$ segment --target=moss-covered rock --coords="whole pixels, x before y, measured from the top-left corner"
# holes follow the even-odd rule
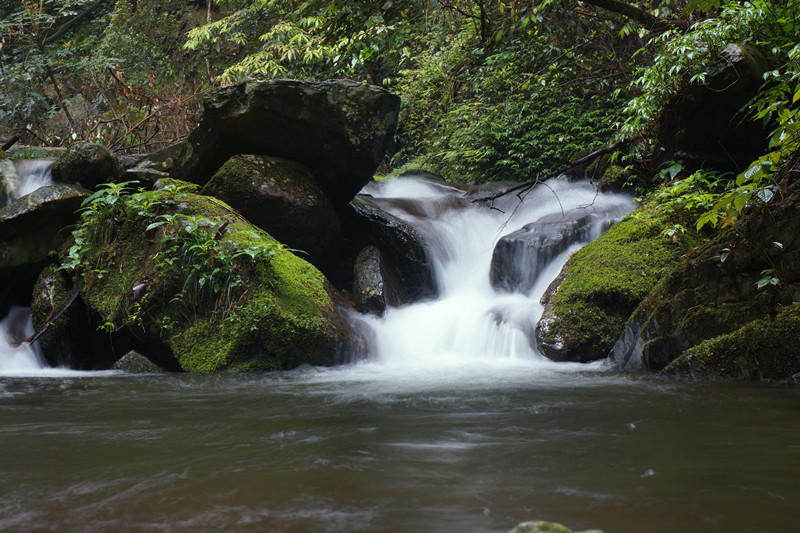
[[[670,271],[634,312],[610,355],[620,368],[627,370],[659,370],[679,358],[669,372],[735,378],[786,379],[796,363],[797,345],[788,331],[795,322],[791,318],[797,307],[783,308],[798,299],[797,285],[800,281],[800,192],[795,192],[781,203],[758,213],[725,230]],[[782,335],[782,339],[773,339],[772,332]]]
[[[171,175],[176,178],[203,184],[233,155],[242,153],[274,156],[296,161],[308,167],[337,210],[341,210],[370,179],[382,160],[396,128],[401,98],[384,89],[347,80],[309,81],[272,79],[257,75],[230,86],[221,87],[213,91],[206,100],[199,125],[181,145],[180,154],[175,157]]]
[[[737,380],[786,379],[800,372],[800,303],[795,303],[786,307],[780,308],[776,316],[769,316],[749,322],[732,332],[710,338],[687,350],[664,369],[663,374],[687,376],[700,379],[733,379]]]
[[[112,370],[117,370],[133,374],[154,374],[163,373],[165,371],[153,363],[145,356],[135,351],[130,351],[112,365]]]
[[[213,196],[229,204],[254,224],[267,231],[281,242],[294,249],[300,250],[306,254],[308,259],[313,261],[322,255],[339,233],[339,224],[337,215],[326,195],[307,168],[297,162],[267,156],[247,155],[237,155],[228,160],[202,189],[202,194]]]
[[[116,156],[106,147],[98,144],[86,142],[77,142],[72,145],[57,159],[52,168],[52,174],[55,180],[63,183],[76,184],[92,189],[103,183],[116,181],[123,174],[123,169]]]
[[[349,334],[338,309],[338,296],[319,270],[281,247],[270,235],[250,224],[225,204],[208,197],[177,191],[175,186],[156,191],[139,193],[124,199],[122,211],[100,221],[102,232],[83,231],[90,242],[71,259],[84,280],[83,297],[98,323],[115,336],[122,336],[162,368],[194,371],[287,369],[301,364],[326,365],[335,364]]]
[[[603,236],[585,246],[570,258],[559,276],[542,298],[546,308],[536,328],[537,344],[544,355],[552,359],[584,362],[604,358],[616,341],[628,318],[640,302],[648,295],[667,268],[678,263],[683,255],[694,243],[688,239],[673,241],[662,233],[673,224],[673,215],[645,206],[615,225]]]

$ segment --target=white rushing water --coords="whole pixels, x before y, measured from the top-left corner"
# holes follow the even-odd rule
[[[29,338],[34,332],[29,308],[13,306],[6,317],[0,320],[0,375],[12,375],[37,373],[45,367],[42,357],[37,347],[25,344],[25,340]]]
[[[601,215],[598,220],[616,218],[633,209],[632,197],[622,194],[597,193],[590,183],[554,179],[530,192],[520,204],[514,196],[504,200],[501,211],[464,200],[449,209],[447,199],[463,193],[435,183],[409,178],[398,178],[387,182],[371,184],[363,192],[376,198],[383,208],[417,228],[426,239],[440,294],[439,298],[388,309],[382,318],[371,316],[364,319],[374,332],[369,364],[380,366],[382,372],[393,371],[412,379],[433,379],[437,374],[449,381],[468,380],[483,376],[505,376],[516,370],[535,367],[543,370],[554,365],[537,351],[533,337],[533,330],[543,311],[540,299],[569,257],[585,243],[576,243],[546,265],[527,294],[496,291],[490,284],[489,272],[494,246],[501,237],[545,216],[556,215],[577,208],[583,208]],[[591,236],[599,236],[600,222]]]
[[[43,186],[49,186],[54,184],[51,173],[51,169],[54,161],[53,159],[34,159],[32,160],[23,160],[15,161],[14,165],[20,182],[18,188],[15,192],[15,197],[19,198],[34,191]]]

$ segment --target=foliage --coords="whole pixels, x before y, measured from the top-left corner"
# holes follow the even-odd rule
[[[263,241],[254,231],[238,230],[236,242],[222,239],[227,223],[220,228],[205,216],[162,213],[170,207],[175,207],[196,186],[173,183],[158,191],[152,192],[143,190],[133,193],[132,186],[137,182],[125,182],[117,184],[107,184],[83,201],[80,223],[73,233],[73,244],[62,267],[82,276],[85,282],[90,284],[103,279],[114,260],[114,254],[107,251],[123,221],[131,217],[141,219],[147,234],[161,228],[160,249],[157,253],[157,269],[163,273],[179,272],[184,280],[181,291],[171,297],[189,310],[208,309],[225,314],[235,302],[232,298],[236,290],[242,287],[241,271],[245,264],[257,260],[266,260],[283,249],[279,243]],[[127,309],[129,318],[136,315]]]

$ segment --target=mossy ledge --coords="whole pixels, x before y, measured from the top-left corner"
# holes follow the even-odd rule
[[[98,324],[115,336],[124,338],[162,367],[203,372],[226,370],[272,370],[292,368],[302,364],[329,365],[336,363],[348,336],[346,325],[338,311],[339,295],[316,268],[281,247],[269,234],[251,225],[219,200],[190,193],[176,194],[173,187],[123,198],[124,207],[119,215],[101,222],[107,227],[98,240],[87,244],[86,263],[75,272],[84,280],[82,295]],[[186,287],[187,275],[191,266],[182,262],[169,247],[167,237],[192,220],[208,226],[205,230],[217,240],[220,252],[236,256],[229,273],[238,281],[218,293],[202,292],[204,287]],[[260,248],[272,250],[272,255],[250,255],[238,252]],[[173,223],[150,228],[154,221],[164,220],[171,216]]]
[[[542,318],[536,328],[537,343],[544,354],[552,359],[584,362],[604,358],[616,341],[628,318],[637,306],[652,290],[666,269],[676,264],[700,240],[696,234],[688,234],[679,239],[668,238],[663,232],[675,224],[677,214],[645,205],[615,225],[604,235],[583,247],[570,258],[561,274],[546,292],[543,301],[545,308]]]
[[[708,339],[686,351],[663,370],[662,375],[674,375],[691,377],[697,379],[723,379],[746,380],[785,379],[790,375],[793,382],[800,379],[800,353],[797,348],[800,344],[800,303],[794,303],[780,309],[776,316],[755,320],[732,332]]]

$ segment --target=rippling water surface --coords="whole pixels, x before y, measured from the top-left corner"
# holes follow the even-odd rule
[[[462,371],[410,371],[370,363],[327,370],[307,369],[270,375],[152,376],[66,373],[58,377],[0,377],[0,531],[389,531],[394,532],[505,531],[524,519],[556,520],[576,529],[594,527],[617,533],[796,531],[796,511],[800,494],[800,399],[796,390],[762,385],[668,383],[616,376],[597,367],[514,362],[480,369],[479,363]]]

